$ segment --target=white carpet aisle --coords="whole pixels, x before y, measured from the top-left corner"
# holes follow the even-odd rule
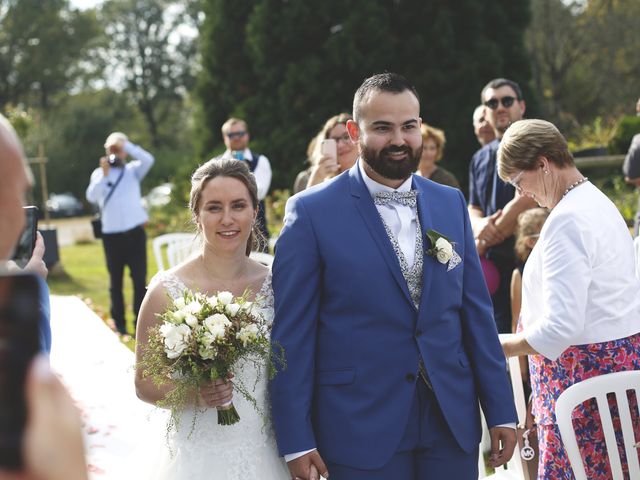
[[[51,320],[53,344],[51,355],[51,363],[54,370],[61,378],[82,412],[88,465],[91,480],[115,479],[119,468],[135,448],[139,448],[151,417],[155,423],[160,420],[164,413],[138,399],[135,394],[133,379],[134,354],[119,341],[117,337],[92,310],[77,297],[67,296],[51,296]]]

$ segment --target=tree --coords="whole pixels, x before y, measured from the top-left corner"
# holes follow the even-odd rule
[[[583,128],[602,116],[608,124],[614,117],[633,110],[638,93],[636,80],[640,74],[640,57],[636,54],[640,48],[640,32],[636,26],[640,13],[640,3],[633,0],[593,0],[585,1],[547,0],[532,0],[532,21],[527,36],[527,44],[531,55],[535,89],[541,93],[543,115],[570,135],[579,135]]]
[[[160,125],[167,116],[181,109],[185,98],[194,85],[197,47],[195,40],[197,20],[193,15],[194,0],[183,2],[163,0],[110,0],[105,3],[102,13],[110,46],[104,53],[105,60],[110,66],[109,70],[111,82],[122,89],[134,102],[143,116],[148,127],[152,146],[157,147],[168,140],[162,137]]]
[[[386,70],[403,74],[415,84],[422,96],[423,120],[445,129],[448,139],[446,162],[464,183],[470,156],[477,147],[471,126],[471,115],[479,100],[480,89],[492,78],[505,75],[526,85],[530,77],[529,61],[524,45],[524,31],[529,19],[528,0],[499,0],[481,3],[474,0],[462,0],[453,4],[432,0],[396,0],[385,2],[354,0],[347,5],[337,0],[294,2],[284,0],[238,1],[228,8],[222,0],[210,0],[205,3],[206,16],[201,35],[204,85],[198,92],[203,111],[200,128],[202,132],[218,132],[223,119],[232,114],[248,119],[252,135],[252,144],[270,157],[274,171],[274,187],[289,187],[296,172],[302,168],[307,144],[328,117],[342,111],[351,111],[352,94],[366,76]],[[209,133],[200,139],[206,152],[216,146],[216,137]]]
[[[70,8],[67,0],[5,0],[0,2],[0,109],[5,109],[8,104],[22,103],[48,110],[56,94],[66,91],[83,78],[96,74],[86,61],[92,48],[99,37],[100,30],[93,11],[89,10],[82,12]]]

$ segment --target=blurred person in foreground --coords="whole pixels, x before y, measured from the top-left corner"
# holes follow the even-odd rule
[[[16,245],[25,226],[25,214],[23,209],[26,193],[33,183],[33,177],[31,171],[26,162],[22,146],[18,137],[8,120],[0,114],[0,233],[0,267],[10,271],[19,271],[19,267],[11,260]],[[40,310],[40,341],[43,352],[48,353],[51,348],[50,309],[49,290],[46,282],[48,271],[43,259],[45,251],[43,236],[38,232],[35,246],[31,258],[23,270],[34,273],[38,279],[40,290],[39,306]]]
[[[494,467],[508,462],[515,444],[515,409],[501,351],[462,192],[414,175],[421,157],[420,106],[417,90],[402,76],[386,72],[367,78],[354,94],[353,119],[346,124],[350,138],[358,147],[360,158],[349,171],[288,199],[284,226],[277,243],[273,272],[275,311],[272,340],[286,351],[287,367],[270,382],[271,411],[280,453],[285,455],[292,478],[315,479],[328,471],[332,480],[441,479],[474,480],[478,478],[478,448],[482,431],[479,404],[484,412],[491,435],[490,463]]]
[[[626,224],[614,204],[577,169],[564,137],[551,123],[541,120],[522,120],[511,125],[504,135],[498,151],[498,170],[501,178],[514,186],[520,194],[532,198],[541,206],[549,209],[550,213],[528,258],[522,281],[521,332],[501,342],[506,356],[529,355],[533,408],[540,447],[539,478],[550,479],[571,478],[571,468],[556,425],[555,407],[558,396],[572,385],[588,378],[613,372],[640,369],[640,282],[635,275],[633,244]],[[590,480],[613,479],[607,458],[599,415],[594,401],[579,405],[573,416],[582,457]],[[632,407],[636,439],[640,436],[635,398]],[[615,426],[620,427],[617,408],[613,408]]]
[[[262,237],[256,249],[264,252],[268,252],[270,234],[268,228],[268,220],[266,216],[266,209],[264,200],[268,193],[271,184],[272,176],[272,168],[269,159],[264,155],[251,150],[249,147],[250,135],[248,125],[246,121],[241,119],[231,117],[223,124],[221,128],[224,143],[227,148],[220,158],[234,158],[245,162],[256,180],[258,191],[259,207],[257,225],[262,235]]]
[[[423,146],[421,158],[416,173],[421,176],[441,184],[451,186],[456,188],[460,188],[459,182],[451,172],[436,164],[442,159],[446,139],[444,131],[423,123],[421,126],[421,132],[423,140]]]
[[[142,206],[141,183],[154,163],[154,157],[141,147],[129,141],[126,135],[120,132],[113,132],[107,138],[104,145],[106,155],[100,158],[99,165],[91,175],[90,183],[86,191],[86,197],[89,202],[100,206],[101,211],[103,236],[102,240],[110,281],[110,310],[117,332],[122,335],[127,335],[123,289],[123,277],[125,266],[128,266],[133,287],[134,332],[140,306],[145,295],[147,271],[147,261],[146,236],[144,225],[148,220],[148,215]],[[134,160],[127,162],[127,156],[131,156]]]
[[[335,176],[352,167],[357,159],[358,153],[356,145],[350,139],[346,126],[347,122],[353,118],[349,113],[342,113],[328,119],[314,139],[310,160],[311,166],[306,170],[299,173],[294,184],[294,194]],[[337,157],[322,153],[322,140],[331,139],[336,142]]]
[[[26,390],[28,421],[23,444],[23,454],[25,461],[24,471],[19,473],[0,471],[0,480],[82,480],[87,478],[82,440],[80,417],[72,401],[61,384],[50,372],[47,358],[41,355],[33,362],[27,379]],[[22,207],[26,193],[32,182],[32,176],[26,162],[20,141],[7,119],[0,114],[0,232],[0,262],[6,266],[25,223],[24,213]],[[44,249],[43,238],[39,236],[34,254],[25,269],[34,272],[39,279],[46,277],[46,268],[42,259]],[[41,311],[41,341],[46,352],[50,343],[50,332],[48,310],[48,290],[46,290],[47,313]],[[46,286],[42,280],[41,287]],[[43,298],[39,300],[42,307]]]
[[[496,136],[493,128],[487,119],[486,108],[482,103],[473,111],[472,121],[476,137],[481,146],[482,147],[494,140]]]

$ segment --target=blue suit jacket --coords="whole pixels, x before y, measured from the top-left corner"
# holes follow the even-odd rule
[[[419,310],[414,307],[398,261],[357,165],[329,182],[296,195],[288,201],[285,224],[277,243],[273,274],[276,313],[271,339],[284,348],[288,367],[277,374],[270,387],[273,420],[281,455],[317,447],[325,460],[363,469],[379,468],[390,460],[402,438],[415,392],[420,354],[424,362],[444,417],[461,447],[467,451],[478,445],[481,435],[478,399],[490,426],[517,421],[504,359],[492,315],[492,307],[480,267],[464,199],[460,191],[414,176],[412,187],[418,191],[418,211],[423,232],[432,229],[451,239],[463,262],[447,273],[447,267],[425,253],[423,292]]]

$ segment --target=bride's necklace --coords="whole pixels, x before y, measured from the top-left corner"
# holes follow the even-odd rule
[[[561,199],[565,197],[569,192],[578,186],[588,181],[588,177],[582,177],[582,178],[572,184],[566,189],[562,195]]]

